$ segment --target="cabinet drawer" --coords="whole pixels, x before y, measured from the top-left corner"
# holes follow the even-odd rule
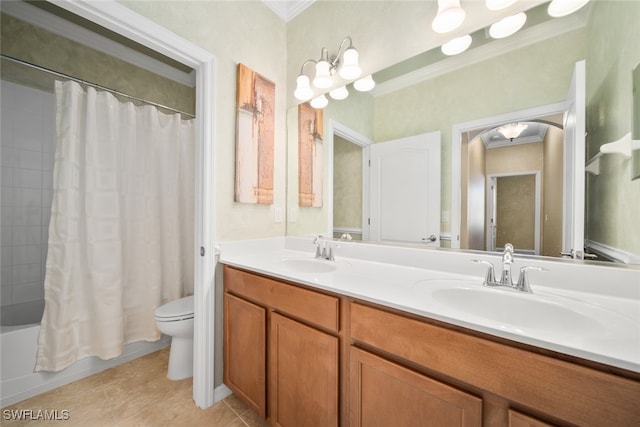
[[[277,281],[261,276],[225,266],[224,271],[224,284],[227,291],[257,302],[261,305],[267,306],[275,310],[309,322],[331,331],[339,332],[339,298]]]
[[[350,307],[350,325],[351,335],[354,340],[396,356],[474,386],[541,413],[578,425],[640,425],[640,407],[637,403],[637,398],[640,394],[640,382],[489,340],[455,331],[418,320],[353,302]]]

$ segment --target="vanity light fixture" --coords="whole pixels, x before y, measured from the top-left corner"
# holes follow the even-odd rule
[[[447,33],[454,30],[460,26],[464,20],[466,15],[465,11],[461,8],[459,0],[438,0],[438,11],[432,22],[432,29],[438,33]]]
[[[490,10],[495,11],[503,9],[508,7],[514,4],[517,0],[486,0],[486,7]]]
[[[523,27],[527,18],[526,13],[522,12],[517,14],[507,17],[495,23],[490,26],[489,33],[492,38],[497,39],[505,38],[513,34],[519,30]]]
[[[309,59],[302,64],[299,76],[297,77],[294,95],[298,100],[305,101],[311,99],[313,95],[313,91],[309,83],[309,78],[304,72],[304,68],[308,63],[315,63],[315,73],[312,82],[313,86],[320,89],[326,89],[331,87],[334,83],[333,75],[338,71],[339,76],[345,80],[352,80],[357,78],[361,75],[362,71],[358,63],[358,52],[353,46],[351,37],[347,36],[341,41],[336,56],[330,56],[327,48],[323,47],[321,50],[321,57],[317,60]],[[349,45],[345,48],[347,41]]]
[[[464,36],[453,39],[446,43],[441,46],[441,49],[444,54],[450,56],[460,54],[468,49],[472,42],[472,38],[469,34]]]
[[[523,123],[509,123],[511,124],[504,125],[497,128],[497,131],[500,133],[506,138],[510,139],[511,142],[521,134],[524,130],[528,128],[528,125]]]
[[[310,104],[313,108],[317,109],[321,109],[327,106],[328,104],[328,100],[324,94],[319,96],[312,99],[311,98]]]
[[[553,17],[560,17],[568,15],[578,10],[584,6],[590,0],[552,0],[547,9],[549,15]]]
[[[329,92],[329,94],[333,99],[338,100],[342,100],[347,98],[349,94],[348,90],[347,90],[346,86],[341,86],[341,87],[334,89],[333,90]]]
[[[372,77],[372,75],[369,75],[361,79],[357,80],[353,83],[354,88],[358,91],[362,92],[366,92],[372,90],[375,86],[375,82]]]

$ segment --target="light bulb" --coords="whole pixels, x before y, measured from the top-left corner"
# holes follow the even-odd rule
[[[310,86],[309,78],[306,75],[302,74],[297,77],[296,83],[296,88],[294,92],[295,98],[302,101],[306,101],[312,98],[313,94],[313,91]]]
[[[332,85],[333,81],[330,74],[330,65],[328,61],[323,60],[316,62],[316,72],[315,77],[313,81],[313,85],[318,88],[326,89]]]
[[[492,38],[499,39],[507,37],[513,34],[523,27],[526,21],[527,17],[525,13],[521,11],[521,13],[507,17],[491,25],[489,32]]]
[[[461,37],[456,38],[448,42],[441,46],[442,52],[446,55],[456,55],[465,51],[471,45],[472,39],[471,35],[466,35]]]
[[[432,22],[432,29],[438,33],[446,33],[454,30],[460,26],[464,20],[466,13],[460,6],[459,0],[438,0],[438,11],[436,16]]]
[[[321,109],[327,106],[328,104],[328,100],[324,94],[310,100],[310,104],[311,106],[316,109]]]
[[[351,47],[344,52],[343,57],[343,61],[339,73],[340,77],[346,80],[352,80],[357,78],[361,75],[362,71],[358,64],[358,57],[359,55],[356,49]]]
[[[340,87],[335,89],[329,92],[329,94],[333,99],[338,100],[342,100],[348,97],[349,93],[345,85]]]
[[[585,5],[589,0],[552,0],[548,7],[548,14],[553,17],[560,17],[568,15],[576,11]]]
[[[375,82],[370,74],[367,76],[361,79],[355,81],[353,85],[355,89],[361,92],[366,92],[372,90],[375,86]]]

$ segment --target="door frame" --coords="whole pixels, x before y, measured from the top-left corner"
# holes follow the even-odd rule
[[[542,117],[559,114],[564,114],[567,109],[566,101],[561,103],[550,104],[542,106],[494,116],[456,124],[453,125],[452,130],[451,167],[451,209],[450,213],[451,227],[451,248],[460,249],[461,217],[461,166],[462,134],[466,132],[478,130],[501,125],[508,122],[529,121]]]
[[[524,171],[497,173],[488,175],[486,182],[487,187],[485,191],[487,195],[487,215],[485,223],[486,229],[491,230],[489,233],[486,233],[486,248],[490,251],[496,251],[494,235],[493,234],[490,223],[491,218],[495,217],[496,198],[494,197],[495,191],[491,191],[492,180],[503,177],[534,175],[535,179],[535,188],[534,201],[535,205],[534,234],[534,255],[540,255],[541,245],[541,222],[542,214],[541,191],[541,170],[530,170]]]
[[[190,67],[196,71],[196,111],[195,124],[196,130],[195,199],[195,255],[204,251],[204,255],[194,257],[194,354],[193,399],[198,407],[205,408],[212,406],[216,400],[214,372],[215,295],[214,280],[216,256],[214,246],[215,239],[214,206],[215,199],[214,166],[215,144],[214,101],[216,96],[215,79],[215,69],[216,59],[214,55],[156,23],[113,0],[94,1],[90,0],[47,0],[58,6]]]
[[[332,238],[334,229],[333,220],[333,210],[334,206],[333,202],[334,150],[334,136],[338,136],[362,148],[362,240],[368,240],[369,236],[369,228],[366,221],[369,217],[369,190],[370,186],[368,169],[367,167],[370,157],[370,146],[374,141],[343,124],[331,118],[328,124],[328,129],[325,147],[325,154],[330,161],[328,162],[326,199],[328,221],[326,235]]]

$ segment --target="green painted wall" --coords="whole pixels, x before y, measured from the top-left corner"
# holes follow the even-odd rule
[[[174,108],[191,114],[195,113],[195,92],[193,88],[165,78],[93,49],[67,39],[2,13],[1,18],[1,47],[2,53],[37,65],[129,94],[144,99]],[[31,71],[22,66],[17,66],[7,61],[2,61],[2,75],[4,79],[42,89],[53,91],[53,83],[45,73]]]
[[[587,73],[587,159],[598,153],[600,146],[617,140],[632,130],[632,69],[640,63],[640,1],[598,1],[594,3],[588,28]],[[640,222],[637,217],[640,212],[640,180],[631,181],[631,160],[615,154],[601,156],[600,175],[587,174],[586,185],[586,238],[640,256]]]

